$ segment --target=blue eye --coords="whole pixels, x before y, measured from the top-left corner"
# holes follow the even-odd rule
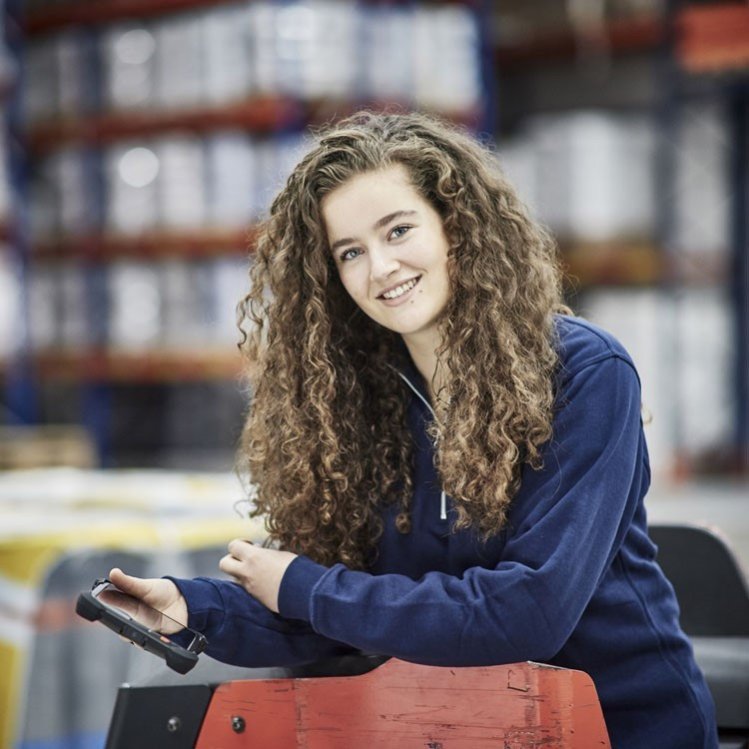
[[[391,231],[389,236],[393,238],[398,239],[405,235],[412,227],[408,225],[401,225],[394,227]]]
[[[356,257],[361,254],[361,250],[357,248],[352,248],[344,251],[339,255],[339,261],[344,262],[354,259]]]

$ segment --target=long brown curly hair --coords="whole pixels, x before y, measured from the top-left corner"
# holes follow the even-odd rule
[[[439,476],[457,511],[454,529],[473,527],[484,539],[502,528],[524,464],[540,468],[540,448],[551,436],[554,370],[557,364],[552,314],[563,310],[555,246],[546,232],[532,220],[499,169],[493,153],[457,127],[426,115],[358,113],[316,134],[316,144],[298,164],[275,199],[259,235],[250,274],[251,289],[238,306],[243,349],[247,357],[252,399],[238,451],[238,471],[253,487],[256,515],[265,515],[270,540],[324,564],[340,563],[364,569],[374,558],[376,544],[383,531],[382,506],[398,502],[397,529],[410,531],[412,444],[405,414],[411,394],[394,369],[405,353],[399,336],[373,322],[357,308],[342,286],[328,244],[321,206],[324,197],[356,175],[403,164],[415,189],[439,212],[447,239],[450,298],[440,322],[442,344],[437,356],[449,375],[437,403],[433,432]]]

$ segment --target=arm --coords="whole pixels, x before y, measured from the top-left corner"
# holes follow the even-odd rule
[[[170,635],[174,641],[186,646],[192,638],[192,634],[182,632],[179,624],[204,633],[208,641],[207,654],[215,659],[234,665],[252,667],[297,665],[351,653],[354,649],[314,633],[307,623],[284,619],[266,608],[235,583],[217,579],[201,578],[186,580],[172,578],[148,579],[133,577],[114,567],[110,573],[110,580],[122,590],[170,617],[161,621],[147,622],[153,629]],[[132,609],[131,614],[142,620],[137,611]]]
[[[640,419],[640,390],[636,373],[628,362],[613,356],[576,372],[564,385],[552,440],[544,452],[544,469],[524,471],[520,508],[511,510],[508,538],[500,564],[493,570],[474,566],[459,577],[434,572],[417,581],[395,574],[375,576],[347,569],[341,564],[326,569],[301,556],[292,562],[283,577],[279,598],[280,614],[309,622],[317,633],[362,649],[431,665],[475,665],[551,659],[569,638],[621,543],[649,478],[646,469]]]
[[[356,652],[354,648],[315,633],[308,623],[286,619],[271,611],[251,596],[238,583],[210,578],[180,579],[166,578],[176,585],[189,609],[188,627],[204,633],[208,641],[207,654],[217,660],[239,666],[253,667],[297,665]]]

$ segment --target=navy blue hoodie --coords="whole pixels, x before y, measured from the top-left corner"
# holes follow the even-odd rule
[[[175,580],[188,603],[189,626],[205,633],[211,644],[208,653],[219,660],[245,666],[289,665],[359,650],[393,656],[418,663],[449,666],[490,665],[532,660],[587,671],[595,682],[613,746],[624,749],[717,748],[713,703],[678,620],[678,608],[672,588],[655,562],[656,548],[648,538],[643,500],[651,478],[642,427],[639,379],[629,355],[613,337],[580,319],[558,317],[560,363],[552,438],[543,450],[543,469],[525,467],[503,531],[483,544],[472,531],[450,532],[455,513],[442,493],[434,466],[433,449],[425,430],[432,417],[423,381],[414,368],[404,373],[413,391],[408,416],[415,447],[414,489],[411,533],[401,534],[394,527],[395,506],[383,509],[387,519],[376,562],[370,571],[351,571],[340,563],[328,568],[300,555],[284,574],[279,596],[280,616],[270,612],[234,583],[211,579]]]

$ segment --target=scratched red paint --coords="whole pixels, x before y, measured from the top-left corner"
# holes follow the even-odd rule
[[[215,691],[195,749],[299,749],[349,749],[361,746],[400,749],[495,749],[499,746],[509,749],[549,748],[560,749],[611,749],[593,681],[582,672],[526,663],[487,667],[449,668],[422,666],[392,659],[369,673],[357,676],[227,682]],[[232,717],[243,717],[246,730],[237,734],[232,728]]]

